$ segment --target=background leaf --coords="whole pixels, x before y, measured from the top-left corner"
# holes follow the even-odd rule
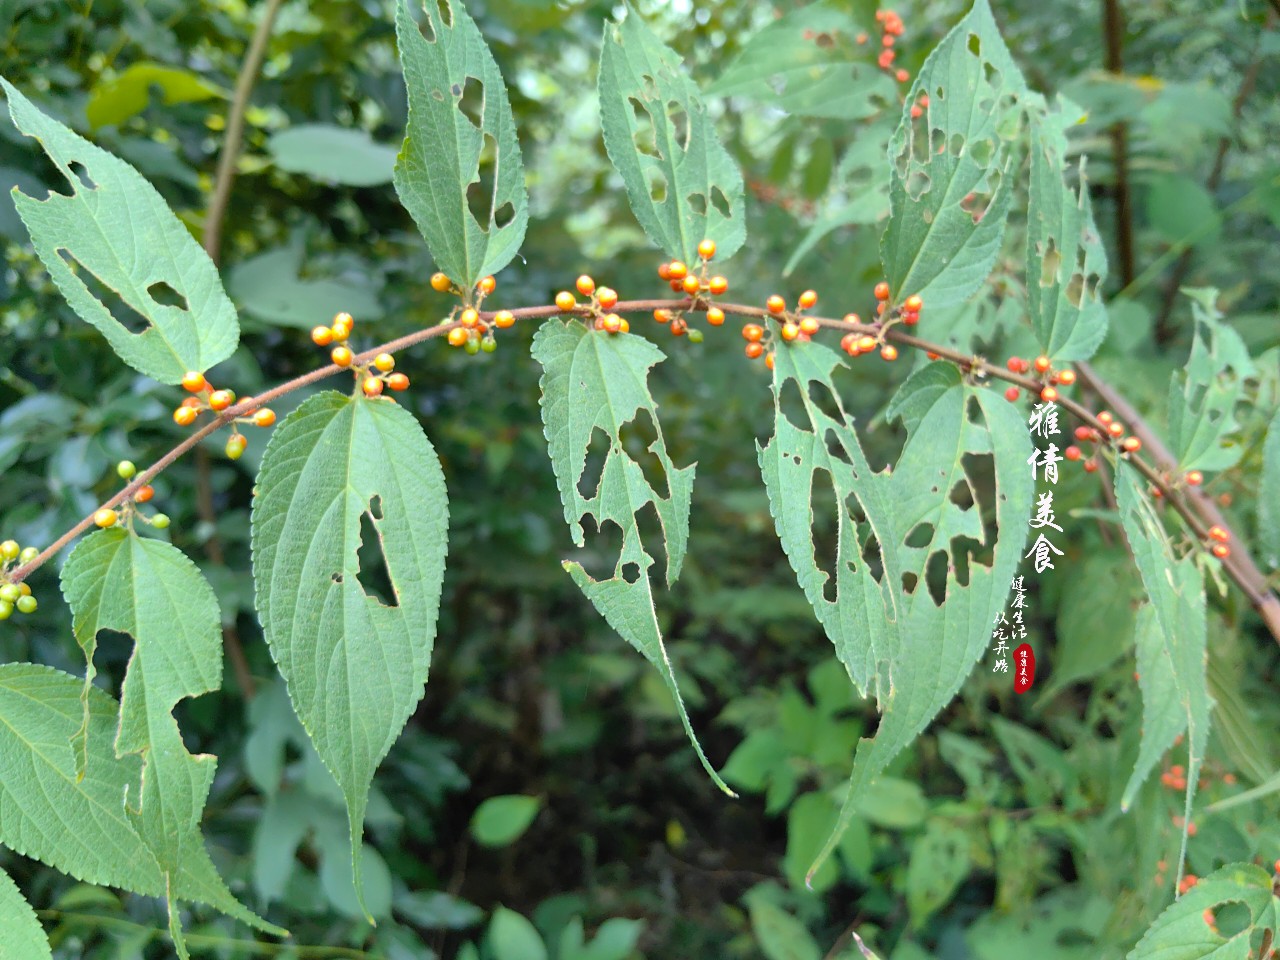
[[[259,615],[270,650],[285,679],[294,708],[323,761],[338,781],[346,801],[358,893],[362,828],[372,776],[423,695],[435,633],[447,538],[447,497],[436,453],[414,417],[391,400],[346,397],[330,390],[309,398],[276,427],[263,459],[252,514],[253,563]],[[379,551],[385,564],[386,582],[370,570]]]
[[[7,873],[0,869],[0,931],[4,932],[0,940],[0,960],[41,960],[52,956],[48,940],[33,910]]]
[[[623,22],[605,26],[600,62],[599,93],[602,132],[608,156],[623,179],[633,212],[650,239],[668,256],[696,264],[698,242],[707,237],[717,242],[717,258],[727,259],[743,245],[746,235],[742,172],[717,138],[698,88],[684,72],[679,56],[657,38],[629,4]]]
[[[537,815],[541,807],[541,799],[534,796],[509,795],[489,798],[480,805],[473,815],[470,825],[471,833],[479,844],[490,847],[502,847],[514,842],[522,835]]]
[[[19,130],[36,139],[72,187],[72,194],[51,193],[43,202],[18,192],[13,198],[38,254],[71,308],[103,334],[119,356],[133,368],[164,383],[178,383],[186,371],[203,371],[229,356],[238,342],[239,324],[211,260],[154,189],[134,169],[38,110],[27,98],[0,77],[9,100],[10,113]],[[64,254],[115,294],[110,309],[64,259]],[[180,305],[171,305],[156,298],[173,299]]]
[[[1235,863],[1223,867],[1203,879],[1163,911],[1134,949],[1127,954],[1127,960],[1247,960],[1251,953],[1251,939],[1262,930],[1280,931],[1278,924],[1279,902],[1272,892],[1272,878],[1261,868],[1252,864]],[[1248,910],[1248,922],[1228,937],[1211,930],[1205,922],[1204,911],[1224,904],[1242,904]]]
[[[229,293],[247,315],[272,324],[309,330],[319,323],[327,323],[339,307],[359,320],[379,320],[384,314],[375,289],[370,287],[366,278],[325,278],[303,277],[304,241],[302,235],[294,235],[286,246],[266,251],[236,265],[228,272],[227,283]]]
[[[440,270],[465,289],[502,268],[516,255],[524,238],[528,220],[527,199],[520,148],[504,82],[486,43],[460,0],[397,0],[396,30],[409,104],[407,132],[394,169],[395,191],[421,231]],[[410,11],[410,2],[416,6],[421,28]]]
[[[108,125],[119,125],[147,108],[152,90],[159,90],[165,105],[199,102],[226,95],[224,91],[192,71],[156,62],[143,61],[133,63],[117,76],[95,86],[85,106],[85,114],[91,126],[96,128]]]
[[[332,124],[303,124],[293,126],[272,135],[266,146],[276,165],[283,170],[338,184],[367,187],[391,182],[398,151],[396,147],[374,142],[366,131],[340,127]]]

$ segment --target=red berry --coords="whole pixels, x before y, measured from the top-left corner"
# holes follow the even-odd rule
[[[1224,543],[1230,541],[1230,533],[1224,527],[1217,525],[1209,527],[1208,536],[1212,539]]]
[[[882,281],[877,283],[874,289],[874,295],[877,300],[884,301],[888,299],[890,292],[889,286],[887,282]]]
[[[922,309],[923,303],[922,298],[918,295],[911,295],[905,300],[903,305],[905,310],[917,313]]]
[[[1064,457],[1070,461],[1076,461],[1082,458],[1082,453],[1078,446],[1070,445],[1064,451]]]
[[[1097,471],[1098,467],[1096,460],[1091,458],[1091,459],[1085,461],[1083,465],[1086,472],[1092,473]]]
[[[762,344],[758,342],[749,342],[745,348],[746,356],[751,359],[755,359],[759,357],[763,354],[764,348]]]
[[[1044,373],[1048,371],[1051,367],[1051,361],[1047,356],[1041,355],[1036,358],[1034,362],[1034,366],[1037,372]]]
[[[1054,402],[1058,399],[1059,395],[1057,389],[1052,386],[1047,386],[1042,389],[1040,396],[1042,400],[1047,403]]]
[[[1191,486],[1200,486],[1203,482],[1203,474],[1198,470],[1192,470],[1187,473],[1185,477],[1186,483]]]
[[[1141,439],[1131,436],[1124,439],[1121,445],[1126,452],[1134,453],[1141,449]]]
[[[1014,402],[1018,400],[1020,396],[1020,392],[1018,388],[1014,386],[1011,386],[1006,389],[1004,394],[1006,399],[1011,402]]]
[[[154,488],[150,485],[144,485],[137,490],[134,495],[134,500],[139,503],[144,503],[150,501],[154,495]]]
[[[781,296],[775,294],[770,296],[766,302],[766,306],[770,313],[777,315],[782,313],[786,310],[785,302]]]
[[[584,296],[590,296],[595,290],[595,281],[589,276],[584,274],[577,278],[575,285],[578,292]]]

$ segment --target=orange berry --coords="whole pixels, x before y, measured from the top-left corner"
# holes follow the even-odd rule
[[[813,307],[816,303],[818,298],[817,292],[811,289],[803,292],[798,299],[799,308],[806,309]]]
[[[766,356],[765,361],[766,366],[770,371],[775,369],[775,352],[771,352]]]
[[[276,414],[270,408],[263,408],[256,411],[253,415],[253,421],[255,425],[264,428],[273,425],[276,421]]]
[[[882,36],[882,46],[887,48],[893,46],[895,42],[895,39],[893,35],[887,33]]]
[[[118,519],[118,515],[114,509],[108,508],[103,508],[96,511],[93,517],[94,523],[101,528],[107,528],[115,525]]]
[[[669,263],[663,263],[659,265],[657,272],[660,278],[665,281],[670,279]]]
[[[909,112],[912,119],[917,119],[923,115],[923,109],[918,105],[912,105]]]
[[[198,412],[195,408],[187,406],[180,406],[173,412],[173,418],[176,423],[181,426],[188,426],[195,422],[198,416]]]
[[[1075,384],[1077,375],[1074,370],[1067,369],[1062,371],[1058,374],[1058,382],[1063,385],[1069,386]]]
[[[851,324],[858,324],[862,322],[858,314],[850,312],[843,317],[843,322]]]
[[[135,492],[133,499],[138,503],[144,503],[150,501],[154,496],[154,488],[150,485],[144,485]]]
[[[887,282],[882,281],[877,283],[874,289],[874,295],[877,300],[884,301],[888,299],[890,293],[890,289]]]
[[[1082,456],[1082,452],[1078,446],[1070,445],[1064,451],[1064,458],[1070,461],[1076,461],[1080,460]]]
[[[494,315],[493,320],[494,325],[502,330],[511,327],[515,322],[515,318],[512,312],[508,310],[500,310]]]
[[[857,333],[849,333],[842,337],[840,344],[841,348],[847,353],[851,355],[857,355],[859,352],[857,345],[858,337]]]
[[[1124,439],[1121,445],[1123,450],[1130,453],[1134,453],[1141,449],[1142,444],[1140,438],[1131,436]]]
[[[375,368],[382,372],[390,372],[394,367],[395,362],[393,356],[387,353],[380,353],[374,357],[373,364]]]
[[[668,263],[668,279],[675,281],[681,281],[688,275],[688,268],[683,262],[676,260]]]
[[[192,408],[198,410],[202,408],[203,402],[199,397],[185,397],[180,406]]]
[[[817,333],[820,328],[820,324],[815,318],[809,317],[805,317],[800,321],[799,326],[800,332],[806,335],[811,336]]]
[[[354,320],[350,313],[344,312],[340,312],[334,316],[332,323],[332,328],[343,331],[344,337],[350,334],[354,326]]]
[[[910,77],[909,73],[904,69],[900,69],[895,73],[896,80],[900,83],[904,83],[908,81]]]
[[[1020,396],[1020,390],[1015,386],[1011,386],[1005,390],[1004,395],[1009,402],[1016,402]]]
[[[1040,396],[1043,402],[1049,403],[1057,400],[1059,396],[1057,389],[1052,386],[1047,386],[1042,389]]]
[[[708,282],[708,289],[711,294],[719,296],[727,292],[729,285],[726,277],[717,275],[710,278]]]
[[[1198,470],[1191,470],[1185,476],[1185,482],[1190,486],[1200,486],[1203,482],[1203,474]]]
[[[1236,776],[1231,771],[1223,774],[1222,780],[1225,785],[1234,785],[1236,782]]]
[[[567,312],[573,310],[576,306],[576,299],[573,294],[568,291],[560,291],[555,298],[555,304],[560,311]]]
[[[799,333],[799,328],[795,323],[787,322],[781,326],[781,336],[784,341],[790,342],[795,340]]]
[[[685,293],[691,296],[697,295],[701,288],[701,283],[698,277],[691,275],[687,275],[682,282],[682,288]]]
[[[679,317],[673,319],[670,325],[670,330],[674,336],[682,336],[687,332],[688,328],[686,321]]]
[[[786,308],[785,302],[781,296],[775,294],[767,298],[766,305],[768,311],[776,315],[784,312]]]
[[[893,361],[897,359],[898,353],[896,347],[890,344],[886,344],[881,351],[882,358],[886,361]]]
[[[1097,414],[1097,420],[1104,425],[1110,425],[1114,419],[1113,415],[1107,411],[1102,411]]]
[[[630,326],[628,320],[622,317],[620,321],[619,332],[622,333],[630,333]]]
[[[918,295],[911,295],[905,300],[903,305],[905,310],[918,313],[922,309],[923,303],[922,298]]]
[[[365,395],[370,398],[378,396],[382,393],[384,384],[382,380],[374,376],[368,376],[363,379],[361,386]]]
[[[758,324],[750,323],[742,327],[742,336],[747,340],[751,342],[758,342],[762,340],[764,335],[764,328]]]
[[[334,348],[331,352],[331,358],[332,362],[340,367],[348,367],[353,361],[353,353],[348,347],[342,346]]]
[[[438,292],[446,292],[450,290],[452,286],[452,282],[446,275],[441,272],[435,272],[430,279],[430,284],[432,288]]]
[[[1074,431],[1074,435],[1077,440],[1082,441],[1097,440],[1096,432],[1092,428],[1085,426],[1077,426]]]
[[[755,359],[761,356],[764,352],[764,348],[762,344],[758,342],[751,342],[746,344],[745,351],[747,357],[751,359]]]
[[[611,310],[617,303],[619,298],[617,292],[611,288],[605,287],[601,287],[598,291],[598,301],[601,307],[607,310]]]
[[[455,327],[448,332],[447,339],[448,343],[452,346],[459,347],[467,343],[470,338],[470,335],[467,329],[462,327]],[[347,364],[339,364],[344,366]]]
[[[931,352],[926,352],[926,357],[931,361],[935,361],[940,359],[940,355],[929,351]]]
[[[1208,535],[1211,539],[1225,543],[1230,541],[1230,534],[1224,527],[1217,525],[1209,527]]]
[[[313,328],[311,332],[311,338],[315,344],[322,347],[328,345],[332,342],[333,336],[332,330],[326,326],[321,325]]]
[[[654,310],[653,315],[656,322],[663,324],[669,323],[672,318],[670,311],[660,308]]]
[[[929,105],[929,98],[927,94],[922,94],[919,98],[918,102],[920,106],[927,108]]]
[[[1118,421],[1114,421],[1108,425],[1108,431],[1112,437],[1119,439],[1124,433],[1124,425]]]
[[[202,373],[193,371],[186,373],[182,379],[181,383],[184,389],[192,393],[197,393],[205,390],[207,384],[205,378]]]
[[[610,333],[618,333],[621,327],[621,317],[615,313],[611,313],[602,318],[602,323],[603,329]]]
[[[463,327],[470,328],[474,328],[479,323],[479,316],[477,311],[473,308],[465,308],[459,316],[459,321]]]
[[[1035,370],[1040,373],[1044,373],[1050,370],[1051,366],[1051,360],[1046,356],[1042,355],[1035,358],[1034,363]]]
[[[878,63],[881,69],[888,69],[892,64],[895,58],[895,52],[890,49],[885,49],[879,54]]]
[[[576,288],[581,295],[586,296],[590,296],[596,289],[594,279],[585,274],[578,277],[575,284]]]
[[[235,395],[233,391],[227,390],[216,390],[209,396],[209,405],[215,411],[221,411],[226,409],[232,405],[235,401]]]
[[[1095,459],[1091,458],[1084,462],[1083,466],[1086,472],[1091,473],[1098,471],[1098,465]]]
[[[672,291],[678,293],[683,292],[682,280],[673,279],[669,282],[669,286]]]
[[[393,373],[387,379],[387,385],[391,390],[399,392],[407,389],[409,385],[409,378],[402,373]]]
[[[867,335],[862,335],[858,341],[859,352],[868,353],[872,351],[876,348],[877,342],[874,337]]]
[[[716,242],[708,238],[701,241],[698,245],[697,251],[700,257],[704,260],[710,260],[714,257],[717,247]]]
[[[725,317],[724,311],[717,307],[709,307],[706,315],[708,324],[714,326],[719,326],[724,323]]]
[[[486,296],[493,293],[496,288],[496,280],[494,276],[490,275],[481,279],[477,285],[480,292]]]

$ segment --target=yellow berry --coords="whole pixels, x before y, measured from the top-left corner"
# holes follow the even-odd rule
[[[785,310],[785,302],[781,296],[775,294],[767,298],[766,305],[769,312],[775,314],[782,314]]]
[[[463,327],[472,328],[478,324],[479,320],[478,312],[472,308],[468,308],[463,310],[459,317],[459,321]]]
[[[564,312],[572,311],[576,306],[576,299],[573,294],[568,291],[561,291],[556,295],[555,302],[558,309]]]
[[[496,288],[496,278],[492,274],[481,279],[477,285],[481,293],[486,296],[493,293]]]
[[[603,329],[610,333],[618,333],[621,327],[622,319],[617,313],[610,313],[605,316],[602,321]]]
[[[494,315],[493,322],[496,327],[503,329],[513,326],[515,322],[515,318],[512,312],[508,310],[500,310]]]
[[[174,421],[181,426],[188,426],[195,422],[198,416],[198,412],[195,408],[187,406],[181,406],[174,410],[173,417]]]
[[[708,282],[708,289],[711,294],[716,296],[723,295],[728,289],[729,285],[727,279],[719,274],[710,278]]]
[[[798,301],[800,308],[807,309],[812,307],[816,304],[818,297],[816,292],[810,289],[803,292],[800,296]]]
[[[714,257],[717,247],[715,241],[708,238],[703,240],[699,243],[697,248],[699,256],[704,260],[710,260]]]
[[[675,281],[681,281],[688,275],[688,268],[683,262],[676,260],[667,265],[668,275],[669,279]]]
[[[795,340],[799,334],[799,328],[795,323],[787,322],[781,326],[781,335],[783,340],[789,342]]]
[[[393,373],[387,380],[387,385],[391,390],[399,392],[405,390],[409,387],[409,378],[402,373]]]
[[[216,390],[209,396],[209,404],[212,409],[219,412],[228,408],[234,403],[236,398],[234,392],[230,390]]]
[[[101,528],[106,528],[116,525],[118,518],[118,514],[114,509],[108,508],[102,508],[94,513],[93,520],[96,525]]]
[[[918,295],[911,295],[905,300],[903,305],[906,310],[913,312],[919,312],[923,304],[922,298]]]
[[[353,354],[351,350],[344,346],[340,346],[333,349],[331,353],[331,358],[332,362],[340,367],[348,367],[353,361]]]
[[[800,332],[805,334],[811,336],[818,332],[820,326],[817,320],[811,317],[805,317],[800,321],[799,326]]]
[[[719,307],[710,307],[707,311],[707,322],[713,326],[719,326],[723,324],[725,320],[725,314]]]
[[[449,345],[457,347],[462,346],[468,342],[469,338],[469,333],[467,329],[462,327],[455,327],[449,331],[447,338]]]
[[[606,310],[612,310],[618,301],[619,297],[616,291],[608,287],[600,287],[597,293],[597,298],[601,307]]]
[[[182,379],[182,385],[185,390],[192,393],[197,393],[203,391],[207,386],[205,378],[202,373],[193,371],[186,373]]]
[[[333,331],[327,326],[320,325],[313,328],[311,332],[311,338],[315,344],[322,347],[330,344],[333,339]]]
[[[897,359],[898,353],[897,348],[890,344],[887,344],[882,348],[881,353],[882,358],[886,361],[893,361]]]
[[[270,408],[262,408],[255,412],[253,416],[253,422],[260,427],[268,427],[274,424],[276,420],[276,414]]]
[[[585,274],[578,277],[575,286],[579,293],[584,296],[590,296],[596,289],[594,279]]]
[[[361,387],[365,395],[370,398],[378,396],[383,392],[383,381],[377,377],[373,376],[367,376],[362,382]]]
[[[395,362],[393,356],[387,353],[381,353],[376,355],[373,361],[373,365],[381,372],[389,372],[394,368]]]
[[[333,317],[332,326],[335,330],[339,330],[344,331],[344,336],[349,335],[354,327],[354,320],[351,314],[344,312],[340,312]]]
[[[435,291],[440,292],[446,292],[451,289],[452,283],[448,277],[441,272],[436,272],[430,279],[430,284]]]

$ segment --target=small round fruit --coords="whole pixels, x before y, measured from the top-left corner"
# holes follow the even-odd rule
[[[1124,425],[1117,421],[1114,421],[1108,425],[1108,431],[1112,437],[1119,439],[1124,433]]]
[[[442,272],[438,272],[433,274],[430,280],[431,287],[438,292],[446,292],[450,290],[452,286],[451,280]]]
[[[380,396],[383,390],[383,381],[375,376],[368,376],[363,379],[361,386],[365,396],[370,398]]]
[[[21,597],[16,601],[15,606],[20,613],[27,614],[34,613],[38,607],[38,601],[34,596],[26,595]]]
[[[127,481],[136,474],[136,468],[135,464],[128,460],[122,460],[117,464],[116,471],[119,477]]]
[[[1070,445],[1064,451],[1064,457],[1070,461],[1079,461],[1082,457],[1082,452],[1078,446]]]
[[[785,311],[786,307],[785,302],[781,296],[776,294],[768,297],[766,302],[766,306],[769,312],[776,315],[781,314]]]
[[[1114,420],[1114,416],[1108,411],[1103,410],[1097,414],[1097,419],[1101,424],[1109,426]]]
[[[1013,402],[1017,401],[1020,396],[1020,392],[1017,387],[1011,386],[1005,390],[1004,396],[1008,401]]]
[[[195,422],[198,416],[198,412],[195,408],[187,406],[181,406],[174,410],[173,417],[174,421],[181,426],[188,426]]]
[[[918,105],[912,105],[909,112],[912,119],[917,119],[923,115],[923,109]]]
[[[389,372],[394,368],[395,362],[394,357],[388,353],[380,353],[374,357],[373,363],[374,367],[382,372]]]
[[[661,263],[658,268],[657,271],[660,278],[665,281],[670,279],[669,264],[667,263]]]
[[[495,352],[497,348],[497,341],[491,336],[486,336],[480,339],[480,349],[487,354]]]
[[[861,323],[860,315],[850,312],[843,317],[843,322],[853,324],[857,324]]]
[[[750,323],[742,327],[742,336],[747,340],[751,342],[758,342],[762,340],[764,335],[764,328],[758,324]]]
[[[479,321],[479,316],[477,311],[473,308],[465,308],[459,316],[459,321],[463,327],[470,328],[476,327]]]
[[[1141,440],[1137,437],[1131,436],[1124,439],[1121,445],[1125,452],[1134,453],[1140,450],[1142,445]]]
[[[273,410],[267,408],[263,408],[256,411],[253,415],[253,421],[256,426],[265,428],[273,425],[276,421],[276,415]]]
[[[630,326],[629,322],[625,317],[621,321],[620,328],[619,332],[625,334],[630,332]]]
[[[598,291],[598,301],[601,307],[606,310],[611,310],[617,303],[619,298],[617,292],[611,288],[607,287],[601,287]]]
[[[922,298],[918,295],[911,295],[904,301],[903,305],[906,310],[917,313],[921,310],[923,303]]]
[[[683,262],[676,260],[668,263],[668,279],[675,281],[681,281],[688,275],[688,268]]]
[[[1068,386],[1073,385],[1076,381],[1077,376],[1074,370],[1067,369],[1062,371],[1058,375],[1058,382],[1063,385]]]
[[[891,344],[887,344],[882,348],[881,353],[882,358],[886,361],[893,361],[897,359],[898,355],[898,350]]]
[[[1230,555],[1230,549],[1226,544],[1220,543],[1216,543],[1211,547],[1211,551],[1214,556],[1220,559],[1224,559]]]
[[[493,321],[495,326],[501,329],[507,329],[514,325],[515,318],[512,312],[508,310],[500,310],[494,316]]]
[[[328,326],[318,325],[311,330],[311,338],[315,344],[322,347],[327,346],[333,341],[333,330]]]
[[[6,620],[10,618],[14,610],[14,605],[12,602],[0,600],[0,621]]]
[[[9,539],[0,544],[0,559],[7,560],[12,560],[18,557],[21,551],[19,543],[15,540]]]
[[[699,344],[703,342],[704,336],[701,330],[692,327],[687,334],[690,343]]]
[[[717,247],[715,241],[708,238],[702,240],[698,245],[697,251],[700,257],[704,260],[710,260],[714,257]]]
[[[1040,395],[1043,402],[1050,403],[1057,401],[1059,394],[1056,388],[1052,386],[1046,386],[1041,391]]]
[[[342,346],[334,348],[331,352],[331,359],[333,363],[340,367],[349,367],[353,361],[353,353],[348,347]]]
[[[158,529],[167,529],[170,525],[170,519],[166,514],[160,513],[156,513],[151,519],[152,526]]]
[[[722,309],[715,307],[709,307],[706,315],[708,324],[714,326],[719,326],[723,324],[725,320],[725,315]]]
[[[1050,370],[1052,364],[1050,358],[1044,355],[1040,355],[1034,361],[1034,367],[1037,372],[1044,373]]]
[[[481,347],[479,337],[470,337],[464,345],[465,351],[470,355],[475,355],[480,352]]]
[[[118,519],[118,515],[114,509],[108,508],[102,508],[95,512],[93,516],[93,520],[96,525],[101,528],[107,528],[115,525]]]
[[[1203,482],[1203,474],[1198,470],[1191,470],[1185,476],[1185,481],[1190,486],[1200,486]]]
[[[392,390],[398,392],[406,390],[409,385],[409,379],[404,373],[393,373],[387,380],[387,386]]]
[[[609,333],[613,334],[618,332],[621,326],[621,317],[615,313],[609,313],[603,319],[603,329]]]
[[[909,72],[904,69],[898,69],[895,75],[895,79],[900,83],[905,83],[909,80],[910,76]]]
[[[1091,473],[1098,471],[1098,464],[1095,458],[1091,458],[1083,462],[1083,467],[1086,472]]]
[[[240,434],[234,434],[228,439],[225,449],[226,456],[230,459],[235,460],[239,459],[246,447],[247,443],[246,438]]]
[[[883,301],[887,301],[890,293],[889,284],[883,281],[878,283],[877,283],[874,289],[874,295],[877,300]]]
[[[775,369],[775,352],[771,352],[766,356],[765,361],[766,366],[770,371]]]
[[[675,336],[683,336],[688,330],[687,322],[683,318],[677,317],[670,324],[671,333]]]
[[[1076,426],[1074,433],[1075,438],[1080,441],[1087,441],[1096,439],[1095,431],[1091,428],[1086,426]]]
[[[746,356],[750,359],[757,359],[764,353],[764,346],[759,342],[752,341],[746,344],[745,351]]]
[[[354,320],[351,314],[345,311],[337,313],[333,319],[331,328],[336,332],[340,333],[343,339],[351,333],[354,327]]]
[[[596,290],[595,281],[588,275],[583,274],[576,279],[575,286],[579,293],[584,296],[589,296]]]
[[[841,349],[851,356],[855,356],[860,352],[857,347],[859,336],[855,333],[848,333],[842,337],[840,343]]]
[[[917,312],[913,311],[905,310],[900,315],[903,323],[907,325],[914,325],[919,323],[919,316]]]
[[[800,331],[798,325],[790,322],[785,322],[781,328],[781,336],[784,341],[790,342],[795,340],[798,336]]]
[[[876,349],[877,343],[874,337],[868,335],[864,335],[859,338],[858,343],[859,351],[863,353],[869,353]]]
[[[215,390],[210,396],[209,401],[210,407],[215,411],[221,411],[226,409],[235,403],[235,395],[232,390]]]
[[[820,329],[820,325],[818,321],[811,317],[805,317],[800,321],[799,326],[800,332],[806,335],[811,336],[817,333]]]
[[[18,557],[21,564],[28,564],[34,561],[39,555],[39,550],[34,546],[28,546],[23,549]]]
[[[462,346],[468,342],[470,337],[469,332],[466,328],[460,327],[455,327],[448,332],[447,339],[448,343],[452,346],[457,347]]]
[[[190,371],[184,375],[181,382],[184,389],[192,393],[197,393],[203,391],[207,385],[206,379],[202,373],[194,371]]]
[[[1224,543],[1230,541],[1230,534],[1226,529],[1219,525],[1214,525],[1209,528],[1208,535],[1211,539]]]
[[[713,295],[719,296],[727,292],[729,285],[727,279],[719,275],[711,277],[708,281],[708,291]]]
[[[133,499],[138,503],[145,503],[154,498],[154,489],[150,484],[140,487],[135,493]]]
[[[11,603],[16,602],[22,595],[20,590],[15,584],[9,583],[0,586],[0,601]]]
[[[493,293],[496,288],[496,278],[492,274],[481,279],[477,285],[481,293],[486,296]]]
[[[808,309],[816,305],[818,298],[816,291],[811,289],[803,291],[798,300],[799,308]]]
[[[1006,366],[1009,371],[1015,373],[1019,373],[1023,372],[1023,365],[1025,362],[1023,359],[1016,356],[1010,356],[1006,363]]]
[[[681,282],[682,289],[687,295],[692,296],[696,295],[701,290],[701,283],[698,277],[691,275],[687,275]]]
[[[665,324],[670,322],[672,318],[670,311],[660,308],[654,310],[653,315],[655,321],[661,324]]]
[[[568,291],[561,291],[556,295],[555,302],[558,309],[565,312],[573,310],[576,306],[576,299],[572,293]]]

